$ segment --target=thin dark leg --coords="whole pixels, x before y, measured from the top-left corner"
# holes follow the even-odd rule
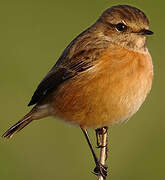
[[[82,129],[82,130],[84,134],[88,144],[92,153],[96,166],[94,169],[94,174],[98,175],[101,174],[104,179],[106,178],[107,174],[107,167],[101,164],[98,159],[95,153],[91,143],[89,139],[89,138],[88,134],[86,130]]]
[[[87,131],[82,129],[82,130],[84,134],[88,144],[92,153],[95,163],[96,164],[98,164],[98,159],[95,153],[91,143],[89,139],[89,137]]]

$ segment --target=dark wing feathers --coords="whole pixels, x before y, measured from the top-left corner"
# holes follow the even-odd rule
[[[33,105],[39,102],[40,101],[47,95],[57,88],[61,83],[83,71],[87,70],[88,68],[92,67],[93,63],[92,56],[89,58],[88,56],[84,56],[89,53],[87,52],[84,54],[82,53],[73,58],[77,59],[75,60],[69,61],[68,59],[68,65],[63,64],[58,66],[54,66],[51,70],[41,82],[38,86],[32,97],[30,102],[29,102],[28,106]]]
[[[33,105],[40,102],[50,93],[54,90],[62,83],[68,79],[69,79],[86,70],[92,66],[95,60],[97,60],[99,55],[99,49],[101,50],[105,49],[105,47],[99,47],[100,44],[96,40],[95,36],[93,40],[89,33],[83,32],[83,33],[73,40],[66,48],[60,57],[57,62],[53,67],[48,73],[38,86],[32,97],[30,102],[29,102],[28,106]],[[91,37],[90,42],[89,40],[89,36]]]
[[[63,81],[62,78],[66,70],[67,69],[62,68],[58,69],[53,73],[50,72],[50,75],[48,72],[48,74],[41,82],[38,86],[31,99],[31,100],[28,105],[29,106],[37,103],[41,100],[42,100],[45,95],[49,93],[54,89]]]

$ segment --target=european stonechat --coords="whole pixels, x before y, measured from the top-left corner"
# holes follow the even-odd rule
[[[88,128],[98,129],[109,126],[115,123],[122,122],[130,118],[140,108],[151,88],[153,77],[153,68],[151,56],[146,46],[146,36],[154,34],[149,29],[149,21],[145,14],[140,10],[134,7],[126,5],[118,5],[105,10],[103,13],[95,23],[79,35],[67,46],[59,58],[57,62],[48,73],[41,82],[34,93],[28,106],[34,105],[30,112],[4,133],[3,137],[10,138],[17,132],[34,120],[49,116],[57,117],[73,124],[80,126],[88,141],[89,146],[90,143],[87,132]],[[106,168],[97,165],[99,164],[97,157],[93,154],[96,164],[95,173],[102,173],[106,177]]]

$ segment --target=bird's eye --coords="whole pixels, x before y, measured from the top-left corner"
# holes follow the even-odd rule
[[[126,25],[122,23],[118,23],[116,26],[116,29],[121,32],[122,32],[126,31],[127,27]]]

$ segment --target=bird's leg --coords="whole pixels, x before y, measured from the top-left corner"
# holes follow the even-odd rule
[[[99,148],[106,147],[102,145],[102,137],[103,133],[107,133],[108,127],[104,127],[104,131],[103,132],[103,128],[99,128],[95,130],[96,134],[96,138],[97,148]],[[107,147],[107,142],[106,145]]]
[[[89,139],[89,137],[87,132],[88,131],[81,128],[84,134],[88,144],[92,153],[96,166],[94,169],[94,174],[99,175],[100,175],[105,179],[107,175],[107,167],[101,164],[98,159],[95,153],[91,143]]]
[[[102,144],[101,140],[102,130],[103,129],[99,128],[95,130],[96,134],[96,138],[97,148],[100,148]]]
[[[98,163],[98,159],[95,153],[91,143],[89,139],[89,137],[87,131],[87,130],[82,129],[82,130],[84,134],[88,144],[92,153],[94,160],[96,164]]]
[[[104,128],[100,128],[95,130],[96,132],[96,136],[97,148],[102,148],[106,147],[106,160],[108,156],[108,138],[106,138],[106,144],[104,145],[103,146],[102,141],[103,135],[107,133],[108,129],[108,127],[102,127]]]
[[[107,160],[108,156],[108,138],[106,138],[106,159],[104,160]],[[106,132],[108,137],[108,127],[104,127],[105,129],[105,134]]]

